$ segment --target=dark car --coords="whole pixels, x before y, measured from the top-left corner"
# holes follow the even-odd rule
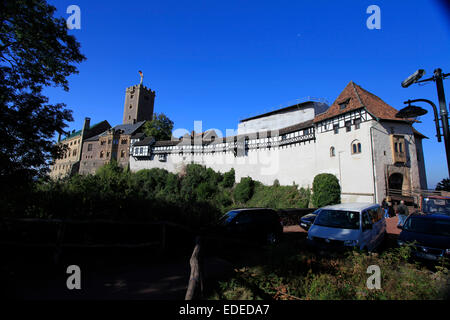
[[[422,197],[420,205],[420,212],[424,213],[425,214],[437,214],[450,215],[450,197],[431,195],[433,196],[428,196]]]
[[[402,231],[399,236],[398,243],[400,246],[414,242],[414,249],[412,253],[414,257],[421,259],[431,260],[435,261],[443,257],[450,257],[450,216],[441,214],[437,214],[417,215],[410,215],[406,220],[403,226],[399,227]]]
[[[224,232],[227,236],[237,238],[243,238],[268,243],[274,243],[278,241],[283,232],[283,228],[279,216],[275,210],[262,208],[248,208],[244,209],[237,209],[227,212],[219,221],[219,226],[222,232]]]
[[[306,216],[301,217],[299,225],[305,230],[308,231],[311,226],[314,222],[320,210],[317,210],[312,213],[304,215]]]

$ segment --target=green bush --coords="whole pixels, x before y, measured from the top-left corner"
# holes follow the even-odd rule
[[[312,192],[312,202],[315,207],[322,207],[328,205],[337,204],[341,202],[340,196],[341,190],[338,179],[332,174],[323,173],[315,176],[313,183]]]
[[[310,198],[310,193],[309,189],[300,188],[299,190],[297,185],[287,186],[266,186],[259,182],[255,182],[254,193],[250,200],[247,201],[246,206],[253,207],[262,207],[278,209],[293,208],[306,208],[309,206]]]
[[[235,180],[235,171],[233,167],[230,171],[224,173],[223,178],[221,185],[224,188],[231,188],[234,186]]]
[[[252,196],[253,195],[254,187],[255,184],[251,177],[247,177],[245,178],[241,178],[241,180],[236,186],[233,193],[234,199],[239,203],[244,203],[248,201]]]

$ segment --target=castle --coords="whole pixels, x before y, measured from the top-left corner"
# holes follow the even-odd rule
[[[422,141],[426,137],[413,128],[414,119],[396,118],[397,111],[378,97],[350,81],[331,106],[317,101],[307,101],[239,121],[237,133],[222,138],[212,130],[189,134],[167,141],[157,141],[152,137],[145,137],[141,129],[144,122],[152,118],[155,93],[141,84],[127,89],[124,110],[123,124],[83,140],[79,173],[84,174],[94,173],[97,168],[112,159],[116,159],[122,166],[128,165],[131,171],[155,168],[162,168],[172,172],[181,172],[187,164],[197,163],[221,172],[234,168],[237,182],[248,176],[270,186],[276,179],[282,186],[295,184],[301,187],[310,187],[315,176],[320,173],[332,173],[338,178],[341,186],[341,197],[343,202],[380,202],[389,195],[394,200],[406,199],[415,191],[427,188]]]

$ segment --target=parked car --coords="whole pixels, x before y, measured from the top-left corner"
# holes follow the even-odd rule
[[[410,215],[406,220],[403,226],[398,226],[402,230],[398,239],[398,244],[402,246],[408,243],[413,243],[414,248],[412,252],[413,256],[420,259],[430,260],[435,261],[443,257],[450,257],[450,216],[443,214],[428,214],[426,215]]]
[[[312,213],[308,214],[307,214],[300,218],[300,220],[299,224],[304,230],[308,231],[313,223],[317,216],[320,211],[320,209],[317,210]]]
[[[379,204],[363,203],[347,203],[323,207],[318,214],[308,232],[308,244],[321,249],[344,249],[350,247],[355,247],[364,250],[372,251],[380,245],[385,237],[386,229],[386,223],[382,209]]]
[[[279,216],[275,210],[263,208],[247,208],[243,209],[235,209],[228,212],[219,220],[219,225],[221,232],[230,237],[250,239],[251,240],[262,241],[266,243],[274,243],[278,241],[283,231],[283,227]]]
[[[419,210],[421,213],[428,214],[433,214],[437,213],[440,214],[449,215],[450,217],[450,197],[442,196],[433,195],[429,196],[425,196],[421,197],[420,205]]]

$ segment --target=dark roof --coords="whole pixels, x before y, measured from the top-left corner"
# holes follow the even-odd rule
[[[180,143],[180,141],[178,140],[167,140],[163,141],[156,141],[154,145],[155,146],[174,146]]]
[[[134,139],[139,139],[145,136],[145,134],[141,132],[139,132],[134,134],[129,138]]]
[[[131,135],[141,127],[145,122],[146,121],[142,121],[131,124],[122,124],[114,126],[112,129],[108,129],[111,130],[121,130],[123,131],[122,134],[127,135]],[[101,136],[107,134],[108,130],[101,134]]]
[[[414,128],[413,129],[414,136],[415,136],[421,139],[429,139],[429,138],[418,131]]]
[[[199,139],[202,143],[202,145],[217,144],[224,143],[232,141],[243,141],[246,137],[253,138],[264,138],[272,136],[274,132],[268,131],[261,131],[253,133],[245,134],[241,134],[236,136],[232,136],[217,138],[213,140],[208,139],[204,140]],[[313,120],[309,120],[287,127],[283,128],[279,130],[277,135],[282,135],[286,134],[303,129],[313,127]],[[186,145],[193,145],[196,140],[192,139],[173,140],[156,141],[154,146],[163,146]]]
[[[310,120],[300,123],[287,127],[280,129],[279,132],[280,135],[289,133],[303,129],[305,129],[309,127],[313,127],[314,120]]]
[[[99,135],[96,135],[87,139],[83,140],[86,142],[91,141],[96,141],[100,138],[98,137],[102,134],[97,134]]]
[[[410,119],[400,118],[396,117],[397,110],[386,103],[377,96],[367,91],[356,84],[351,80],[326,112],[320,114],[315,117],[314,122],[317,122],[343,114],[353,110],[364,108],[373,116],[379,120],[399,121],[406,122],[414,122]],[[340,108],[340,104],[347,103],[347,106],[343,109]]]
[[[147,146],[153,143],[154,143],[154,137],[150,136],[151,137],[147,137],[142,140],[137,142],[132,145],[134,146]]]
[[[284,112],[293,110],[298,109],[306,105],[306,104],[310,104],[314,102],[310,101],[306,101],[301,103],[290,106],[276,110],[265,113],[251,117],[244,119],[240,120],[241,123],[244,122],[251,120],[268,116],[280,113],[284,113]]]
[[[79,130],[74,132],[73,132],[69,135],[65,137],[60,141],[63,141],[69,139],[70,139],[76,136],[81,135],[82,131],[82,129]],[[90,130],[103,123],[106,120],[99,122],[89,127],[89,131]]]
[[[145,123],[145,121],[141,121],[134,124],[121,124],[107,130],[99,134],[84,140],[85,141],[96,141],[100,138],[99,137],[107,135],[109,130],[123,130],[123,134],[127,135],[131,135]]]

